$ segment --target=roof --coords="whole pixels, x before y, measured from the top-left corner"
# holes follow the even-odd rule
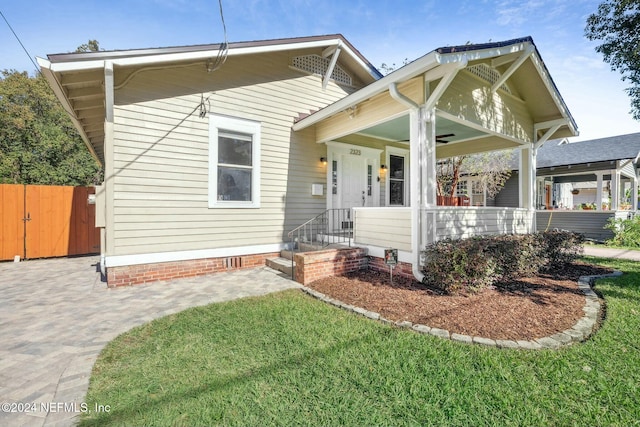
[[[497,42],[447,47],[443,47],[436,49],[365,87],[330,105],[299,120],[294,126],[294,130],[300,130],[318,123],[327,118],[389,89],[390,85],[403,82],[434,69],[453,63],[465,64],[469,62],[490,59],[532,49],[531,67],[535,68],[551,98],[545,106],[540,106],[539,111],[531,111],[535,119],[545,120],[544,116],[548,111],[548,103],[552,103],[566,121],[568,130],[564,136],[577,136],[577,126],[547,69],[531,37],[527,36],[519,38]],[[542,97],[539,86],[527,85],[522,85],[521,90],[527,99],[532,100]]]
[[[632,133],[634,134],[621,135],[585,141],[573,142],[562,144],[563,140],[557,140],[549,141],[540,148],[537,153],[537,167],[539,168],[581,164],[628,159],[635,159],[640,153],[640,133]]]
[[[226,46],[222,43],[212,44],[157,48],[88,52],[49,54],[46,59],[37,58],[42,72],[75,125],[92,154],[100,163],[104,164],[104,122],[110,109],[109,100],[105,95],[105,71],[107,66],[135,68],[148,67],[163,67],[181,63],[204,62],[216,57]],[[256,41],[234,42],[228,44],[228,57],[234,56],[308,49],[341,49],[340,62],[350,67],[365,84],[376,80],[382,77],[381,73],[356,49],[340,34],[277,39]]]

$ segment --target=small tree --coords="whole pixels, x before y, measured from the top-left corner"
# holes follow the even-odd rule
[[[511,166],[512,150],[504,150],[502,151],[480,153],[471,155],[459,156],[443,159],[438,162],[437,171],[437,194],[440,196],[454,196],[456,187],[461,175],[472,176],[486,192],[488,197],[493,198],[502,188],[511,174]]]

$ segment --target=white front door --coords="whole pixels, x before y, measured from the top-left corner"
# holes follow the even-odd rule
[[[328,174],[329,183],[328,188],[332,189],[331,197],[328,197],[328,208],[350,208],[379,206],[380,194],[379,190],[380,156],[381,150],[338,143],[329,143],[330,168]]]
[[[342,169],[341,167],[342,187],[340,205],[341,208],[346,208],[361,207],[365,206],[367,201],[366,192],[365,174],[363,158],[349,155],[342,155],[341,158]]]

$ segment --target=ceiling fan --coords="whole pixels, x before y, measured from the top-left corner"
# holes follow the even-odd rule
[[[436,142],[445,144],[449,142],[451,142],[442,138],[449,138],[455,136],[455,134],[451,133],[448,134],[446,134],[436,135]],[[411,142],[409,140],[406,140],[402,141],[398,141],[400,142],[407,143]]]
[[[455,134],[451,133],[448,134],[436,135],[436,142],[445,144],[449,142],[451,142],[442,138],[447,138],[455,136]]]

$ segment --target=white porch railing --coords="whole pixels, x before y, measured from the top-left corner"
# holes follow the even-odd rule
[[[533,230],[533,212],[525,209],[517,208],[483,207],[459,207],[440,206],[422,210],[423,223],[426,228],[426,240],[424,244],[447,237],[460,238],[478,235],[526,233]],[[402,251],[411,252],[412,248],[412,239],[417,233],[412,233],[411,226],[411,208],[398,207],[398,208],[388,207],[384,208],[354,208],[354,243],[379,247],[394,247]]]

